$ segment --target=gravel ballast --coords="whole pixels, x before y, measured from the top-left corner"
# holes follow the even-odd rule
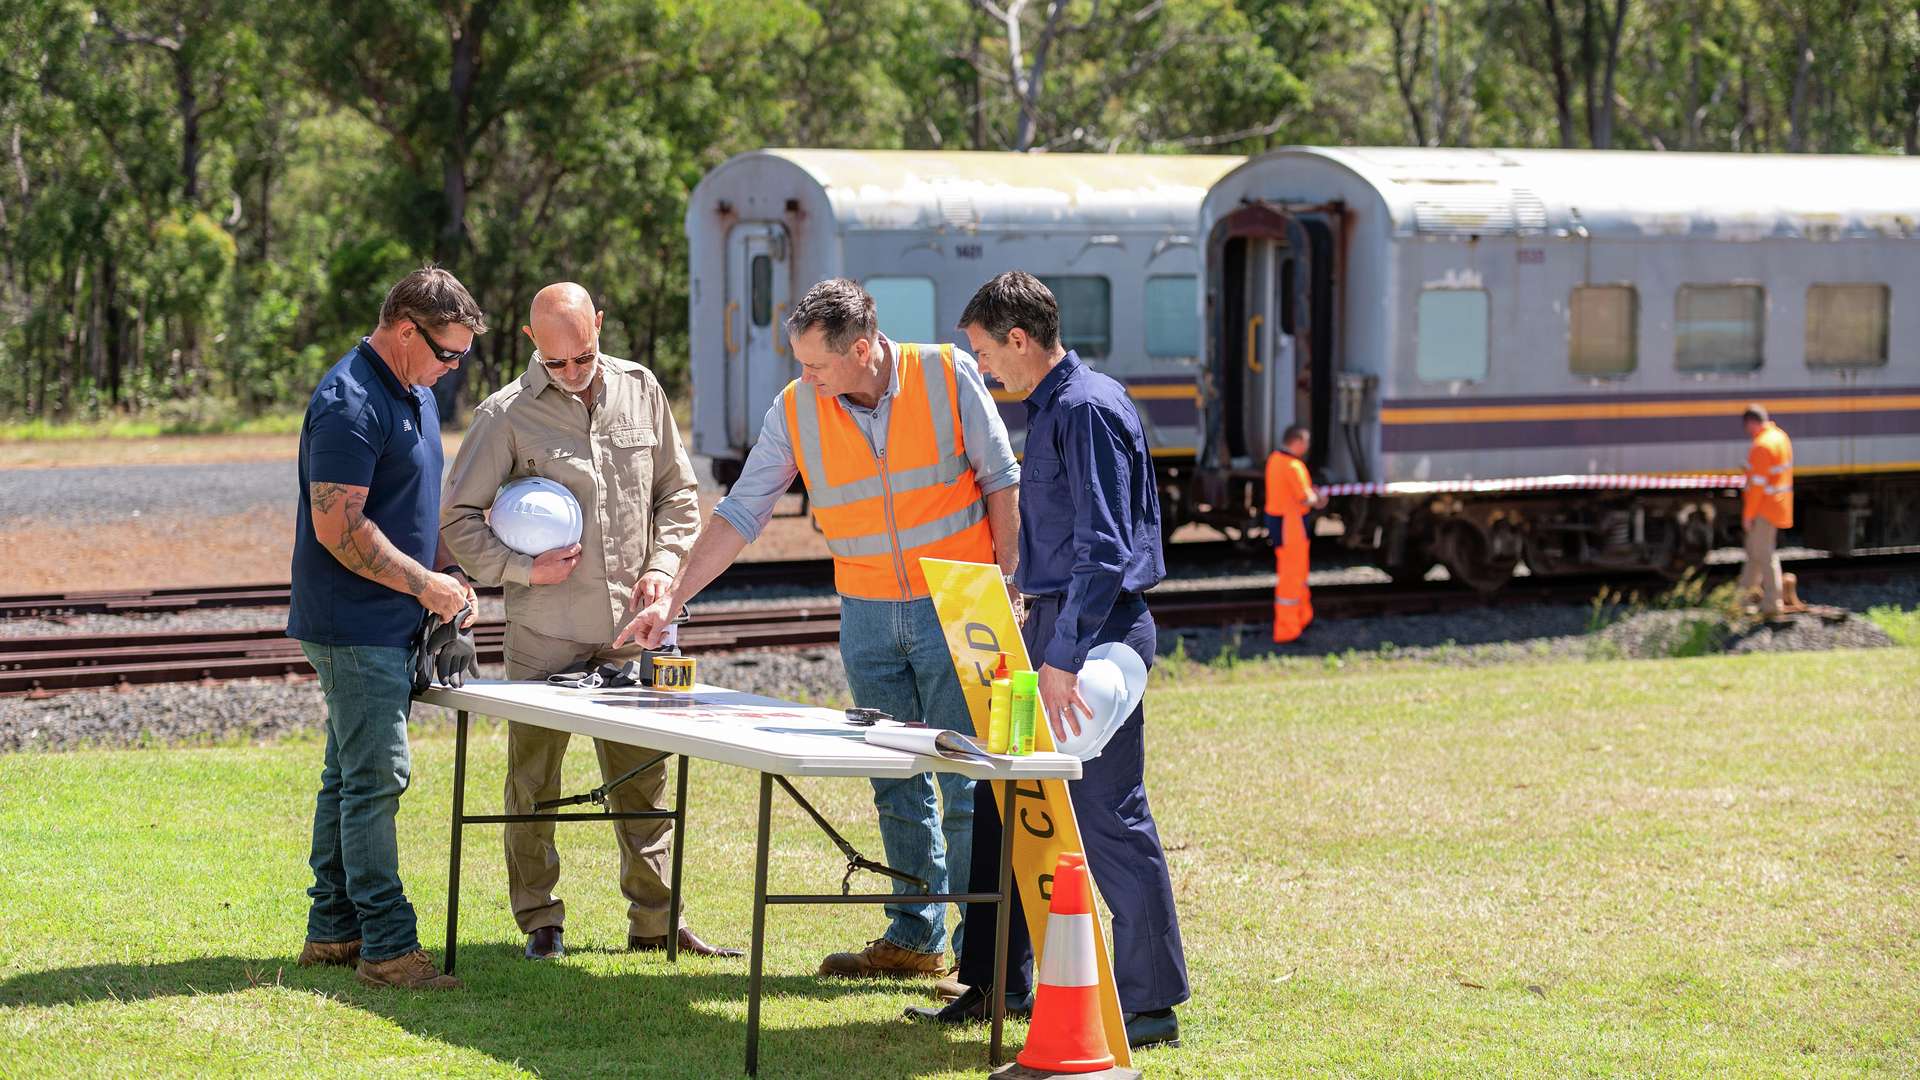
[[[1161,632],[1159,655],[1182,654],[1195,662],[1217,661],[1224,651],[1240,657],[1325,658],[1336,664],[1371,662],[1479,665],[1550,660],[1594,660],[1685,655],[1694,650],[1735,653],[1888,646],[1886,634],[1859,614],[1845,613],[1838,620],[1804,613],[1779,626],[1741,617],[1731,624],[1710,611],[1670,610],[1628,612],[1594,629],[1594,612],[1586,606],[1541,606],[1317,621],[1300,642],[1275,647],[1267,624]],[[324,712],[317,686],[310,680],[252,680],[217,684],[174,684],[115,691],[82,691],[44,699],[0,698],[0,751],[268,741],[290,735],[317,735]],[[701,680],[746,691],[836,707],[849,703],[837,648],[811,648],[699,657]],[[1805,600],[1863,610],[1872,604],[1920,608],[1920,574],[1809,590]],[[416,724],[438,720],[438,710],[415,706]],[[198,612],[195,619],[223,613]],[[481,674],[499,678],[498,668]]]

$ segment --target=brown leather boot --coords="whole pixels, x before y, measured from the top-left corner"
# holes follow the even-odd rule
[[[358,963],[362,942],[359,938],[350,941],[334,942],[306,941],[296,963],[302,967],[325,966],[353,966]]]
[[[882,938],[870,942],[861,952],[844,952],[831,954],[824,959],[819,969],[820,975],[843,977],[869,977],[882,976],[900,978],[937,977],[944,973],[944,954],[916,952],[900,948]]]
[[[449,990],[462,988],[463,984],[455,977],[442,973],[422,948],[387,960],[375,962],[361,959],[356,970],[356,976],[361,983],[371,987],[391,987],[416,990]]]

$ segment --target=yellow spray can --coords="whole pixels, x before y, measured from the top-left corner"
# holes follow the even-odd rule
[[[989,724],[987,747],[989,753],[1000,754],[1008,753],[1010,744],[1011,686],[1008,658],[1006,652],[1001,652],[990,683]]]

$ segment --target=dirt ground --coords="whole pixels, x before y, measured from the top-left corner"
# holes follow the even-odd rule
[[[274,508],[203,520],[169,516],[147,516],[106,529],[95,526],[67,527],[33,523],[0,531],[0,594],[83,591],[122,588],[273,583],[288,581],[294,521],[290,513]],[[743,559],[807,558],[825,556],[825,550],[807,518],[777,517]],[[709,512],[720,496],[703,492],[703,507]]]

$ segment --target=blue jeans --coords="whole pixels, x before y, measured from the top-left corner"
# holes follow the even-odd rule
[[[333,646],[302,642],[303,651],[316,670],[327,706],[324,764],[316,806],[310,862],[314,875],[307,938],[319,942],[362,941],[362,958],[376,962],[402,956],[419,948],[415,911],[405,895],[399,875],[395,820],[399,799],[410,781],[410,755],[406,727],[411,700],[411,650],[386,646]]]
[[[848,681],[856,705],[882,710],[901,720],[972,733],[972,721],[938,617],[930,598],[896,602],[841,597],[841,648]],[[887,865],[925,880],[933,893],[962,892],[971,859],[974,781],[956,774],[945,772],[872,780]],[[923,953],[939,953],[945,950],[945,904],[886,904],[890,924],[883,937],[897,947]],[[944,805],[935,808],[936,777]],[[956,929],[953,948],[958,955],[962,935]],[[911,888],[895,881],[896,895]]]

